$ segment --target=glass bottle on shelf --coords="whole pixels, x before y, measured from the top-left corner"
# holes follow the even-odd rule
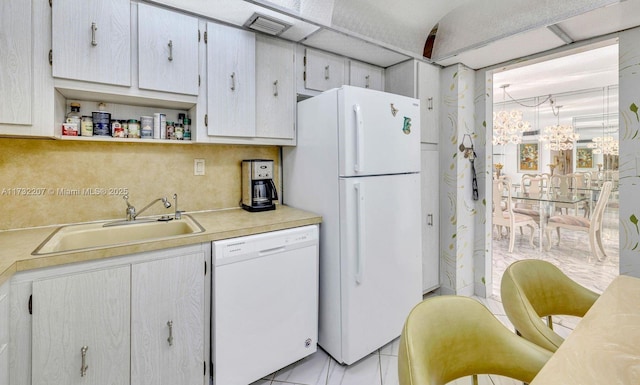
[[[66,123],[72,123],[76,125],[77,135],[81,135],[81,120],[82,116],[80,112],[81,104],[75,102],[70,104],[70,107],[71,111],[67,113],[66,118]]]

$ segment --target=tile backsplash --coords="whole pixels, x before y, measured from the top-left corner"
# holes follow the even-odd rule
[[[161,197],[168,197],[172,203],[173,194],[178,193],[179,210],[194,211],[238,207],[241,196],[240,162],[244,159],[273,159],[276,170],[280,169],[279,148],[275,146],[176,144],[97,142],[33,139],[0,138],[0,226],[1,230],[119,218],[125,218],[124,193],[128,194],[130,202],[139,210],[152,200]],[[174,207],[166,209],[160,204],[156,204],[142,215],[173,213]],[[194,176],[194,159],[205,159],[205,176]],[[276,186],[280,186],[279,173],[276,171]]]

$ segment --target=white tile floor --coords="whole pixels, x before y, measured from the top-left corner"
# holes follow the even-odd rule
[[[532,250],[525,237],[516,236],[516,247],[513,253],[508,253],[506,249],[508,240],[494,241],[493,270],[494,284],[492,297],[487,299],[474,297],[489,308],[496,317],[508,328],[513,328],[505,314],[499,296],[499,288],[500,280],[506,266],[516,260],[526,258],[546,259],[557,265],[568,275],[582,284],[598,292],[602,292],[618,273],[618,237],[617,233],[618,219],[616,213],[612,211],[607,213],[605,220],[604,242],[608,257],[604,262],[587,261],[589,246],[585,233],[567,232],[563,233],[563,240],[560,247],[553,247],[550,252],[542,252],[537,248]],[[319,347],[317,352],[306,358],[267,376],[251,385],[398,385],[397,366],[398,339],[354,364],[349,366],[340,365]],[[554,331],[565,337],[571,332],[579,319],[572,317],[554,317]],[[499,376],[480,376],[479,381],[480,385],[520,385],[521,382]],[[464,385],[471,384],[471,378],[464,378],[450,383],[456,385]]]
[[[339,364],[320,348],[312,355],[272,374],[250,385],[398,385],[397,369],[398,339],[352,365],[346,366]],[[507,327],[513,329],[505,314],[501,303],[494,299],[475,298],[489,308],[496,317]],[[504,377],[491,375],[489,376],[480,376],[479,381],[480,385],[513,385],[522,383]],[[566,336],[572,328],[556,324],[555,329],[559,334]],[[456,385],[464,385],[471,384],[471,378],[463,378],[450,383]],[[571,325],[576,323],[569,320],[558,320],[563,324]]]

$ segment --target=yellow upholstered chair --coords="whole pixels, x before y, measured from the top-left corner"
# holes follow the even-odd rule
[[[461,377],[474,376],[474,383],[478,384],[476,374],[496,374],[526,382],[530,382],[553,353],[519,337],[502,324],[484,305],[468,297],[454,296],[441,296],[428,299],[415,306],[406,319],[401,337],[398,358],[399,385],[442,385]]]
[[[567,315],[583,317],[600,295],[580,285],[565,275],[559,268],[548,262],[540,260],[520,260],[512,264],[506,269],[501,282],[501,298],[506,314],[518,333],[526,339],[548,350],[555,352],[565,339],[553,331],[551,315]],[[542,317],[547,317],[547,323],[543,322]]]

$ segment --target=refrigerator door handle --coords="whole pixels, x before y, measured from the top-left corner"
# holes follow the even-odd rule
[[[362,116],[361,109],[359,104],[356,104],[352,107],[355,113],[356,125],[356,162],[354,165],[354,171],[359,172],[364,171],[364,143],[363,145],[364,137],[364,132]]]
[[[364,220],[364,210],[363,206],[364,196],[363,188],[359,183],[355,183],[354,188],[356,192],[356,245],[357,249],[356,254],[356,269],[355,280],[357,284],[361,284],[363,282],[364,268],[365,263],[364,254]]]

